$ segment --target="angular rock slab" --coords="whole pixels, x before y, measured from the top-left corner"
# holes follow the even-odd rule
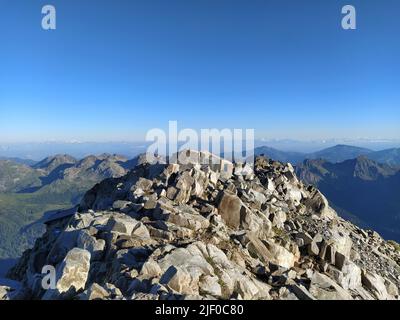
[[[309,291],[312,296],[319,300],[353,300],[352,296],[344,289],[341,287],[333,280],[327,276],[318,272],[315,272],[312,277],[311,282],[310,289]]]
[[[91,255],[89,251],[78,248],[74,248],[69,251],[65,258],[57,268],[56,273],[56,284],[55,289],[48,289],[42,297],[43,300],[55,300],[60,298],[67,299],[85,288],[89,272]]]
[[[228,192],[224,192],[222,196],[218,207],[218,211],[225,223],[230,227],[234,229],[238,229],[240,225],[241,221],[241,212],[243,207],[243,203],[237,195]]]

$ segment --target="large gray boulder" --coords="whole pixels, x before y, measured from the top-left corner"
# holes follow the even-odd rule
[[[130,236],[135,228],[137,226],[139,222],[136,220],[128,216],[124,215],[117,215],[119,216],[114,216],[109,219],[107,224],[106,229],[119,235],[128,235]]]
[[[337,217],[337,215],[335,211],[330,207],[328,201],[324,195],[318,190],[316,189],[315,188],[309,198],[305,199],[303,202],[305,205],[311,209],[321,217],[324,218],[333,219]]]
[[[266,264],[271,263],[284,268],[289,269],[293,267],[297,259],[294,254],[283,247],[271,241],[262,241],[252,235],[248,236],[249,241],[247,247],[249,251],[253,256],[258,258]]]
[[[81,294],[79,295],[79,299],[82,300],[105,300],[109,298],[110,297],[110,293],[104,288],[98,284],[97,283],[93,283],[90,287]]]
[[[97,239],[94,237],[90,235],[89,231],[85,230],[81,230],[83,231],[80,231],[77,240],[77,247],[89,251],[91,255],[91,260],[93,261],[101,259],[105,246],[105,240],[101,239]]]
[[[354,262],[350,261],[346,261],[342,269],[343,277],[340,281],[339,283],[341,284],[344,289],[355,289],[361,286],[361,270]]]
[[[388,299],[388,295],[384,280],[382,277],[376,274],[367,271],[363,271],[362,276],[362,283],[364,287],[370,290],[377,299],[382,300],[386,300]]]
[[[340,286],[333,280],[327,276],[318,272],[316,272],[312,275],[310,289],[309,291],[312,296],[319,300],[351,300],[353,299],[349,292]]]
[[[89,251],[79,248],[75,248],[68,252],[68,253],[60,265],[56,268],[56,285],[54,289],[48,289],[42,297],[43,300],[67,299],[73,296],[78,292],[85,288],[88,277],[90,266],[90,260],[91,256]]]

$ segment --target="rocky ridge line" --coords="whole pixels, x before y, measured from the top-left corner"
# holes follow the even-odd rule
[[[399,299],[400,273],[400,254],[395,245],[385,241],[376,232],[363,230],[339,217],[317,189],[303,185],[297,178],[291,165],[277,162],[260,157],[256,159],[253,170],[250,166],[221,160],[218,164],[198,165],[199,152],[189,152],[190,163],[185,165],[139,162],[135,168],[123,177],[105,180],[86,193],[79,210],[75,215],[50,222],[43,237],[37,240],[34,248],[25,252],[18,265],[11,270],[9,277],[21,282],[21,288],[0,287],[0,299],[245,299],[347,299]],[[41,269],[45,265],[56,266],[56,289],[43,291]],[[201,157],[210,155],[201,153]]]

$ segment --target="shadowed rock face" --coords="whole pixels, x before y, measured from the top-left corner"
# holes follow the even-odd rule
[[[400,280],[400,255],[394,244],[386,243],[377,233],[363,230],[338,217],[325,198],[317,189],[304,186],[297,178],[292,166],[257,157],[253,169],[242,170],[242,164],[231,164],[233,170],[222,172],[224,166],[201,165],[194,162],[186,165],[150,164],[143,161],[124,177],[104,180],[84,196],[77,214],[49,222],[47,231],[32,250],[27,251],[8,275],[23,284],[21,289],[3,287],[0,292],[5,299],[274,299],[397,299]],[[57,270],[57,290],[45,291],[40,287],[41,269],[45,264],[53,264]]]
[[[360,225],[369,227],[380,232],[384,238],[400,241],[400,226],[397,219],[400,215],[400,203],[399,199],[400,181],[400,173],[399,168],[392,167],[388,165],[378,163],[365,157],[358,157],[357,159],[349,160],[339,163],[331,163],[324,160],[307,160],[295,169],[300,179],[305,183],[312,184],[321,190],[331,202],[332,206],[336,208],[341,216],[351,219]]]

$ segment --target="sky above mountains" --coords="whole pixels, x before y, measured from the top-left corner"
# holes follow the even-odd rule
[[[57,30],[45,32],[41,27],[43,1],[6,1],[0,2],[0,142],[60,140],[102,141],[123,140],[142,140],[149,129],[157,127],[167,129],[169,120],[177,120],[180,128],[255,128],[257,138],[321,139],[332,138],[376,138],[395,139],[400,137],[400,65],[399,61],[400,51],[400,3],[396,0],[365,1],[259,0],[191,0],[151,0],[47,1],[57,8]],[[341,8],[350,2],[357,10],[357,30],[346,31],[341,28]]]

